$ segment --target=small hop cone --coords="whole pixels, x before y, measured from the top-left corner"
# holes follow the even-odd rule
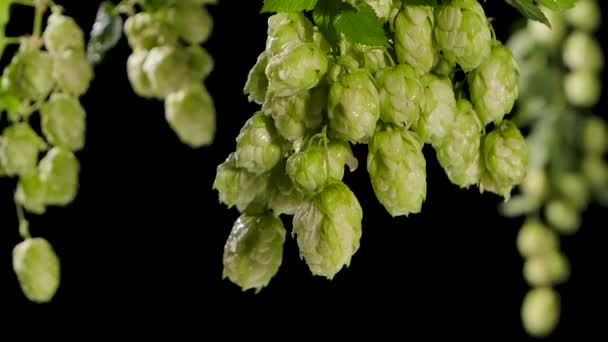
[[[578,1],[575,6],[563,12],[565,20],[576,29],[590,33],[596,32],[602,22],[602,11],[599,4],[599,1],[592,0],[590,1]]]
[[[531,286],[539,287],[540,286],[550,286],[562,284],[570,278],[570,265],[568,260],[563,253],[556,251],[551,251],[551,252],[530,257],[524,263],[523,271],[526,282]]]
[[[424,95],[424,88],[415,70],[410,66],[406,64],[400,64],[396,66],[383,69],[376,74],[376,79],[380,100],[380,118],[387,123],[391,123],[408,128],[416,124],[420,115],[422,102]]]
[[[38,303],[46,303],[51,301],[58,289],[60,282],[60,261],[52,247],[48,241],[42,238],[28,238],[14,247],[13,252],[13,269],[16,275],[23,293],[31,301]]]
[[[213,19],[207,9],[198,4],[194,4],[183,1],[179,1],[173,6],[168,8],[165,16],[168,23],[178,36],[189,45],[199,45],[204,43],[210,38],[214,25]]]
[[[589,70],[598,73],[602,71],[604,67],[604,56],[602,48],[600,44],[592,35],[579,31],[574,32],[569,34],[563,43],[562,54],[563,61],[566,67],[573,70]]]
[[[483,129],[484,129],[473,108],[471,103],[465,99],[459,99],[456,104],[458,108],[453,126],[445,143],[436,149],[438,161],[444,170],[450,181],[454,184],[462,188],[466,188],[479,183],[481,175],[481,156],[480,149]]]
[[[20,176],[25,175],[35,170],[39,159],[39,154],[47,148],[47,146],[43,139],[26,123],[16,123],[4,129],[0,143],[0,162],[3,166],[5,174],[10,177],[15,176]]]
[[[306,262],[312,274],[326,277],[331,280],[344,266],[348,267],[353,256],[359,248],[362,232],[361,225],[363,213],[360,204],[352,191],[343,182],[337,182],[327,187],[308,202],[302,203],[297,209],[293,218],[293,234],[297,236],[297,242],[301,256]]]
[[[467,73],[476,68],[490,56],[492,37],[489,23],[482,6],[475,0],[452,0],[434,10],[435,18],[434,36],[439,47],[445,57],[451,62],[460,65],[463,70]]]
[[[584,210],[589,204],[591,200],[591,189],[583,174],[580,174],[576,172],[569,172],[561,172],[554,175],[556,182],[556,189],[563,198],[572,206],[577,210],[580,211]]]
[[[271,214],[267,213],[259,215],[242,214],[236,221],[224,247],[223,262],[223,277],[228,279],[242,288],[243,292],[254,288],[257,293],[267,286],[278,270],[282,262],[283,246],[286,237],[286,233],[281,219]]]
[[[561,312],[561,300],[558,293],[553,289],[549,287],[538,287],[530,290],[526,295],[523,301],[521,311],[521,316],[524,328],[529,335],[539,338],[543,338],[551,334],[555,329],[560,320]]]
[[[279,135],[275,127],[272,119],[261,112],[256,112],[245,124],[241,129],[236,139],[237,145],[235,155],[235,162],[238,167],[247,169],[250,172],[257,174],[262,174],[272,169],[279,162],[283,155],[283,141]]]
[[[133,15],[126,19],[124,23],[124,30],[129,46],[133,49],[142,49],[149,50],[155,47],[169,45],[175,45],[178,39],[177,33],[167,20],[162,15],[167,13],[161,12],[156,13],[140,12]]]
[[[426,176],[426,161],[422,151],[423,143],[414,132],[387,124],[377,130],[370,142],[367,163],[367,168],[375,194],[378,199],[391,216],[407,216],[413,213],[419,213],[426,198],[427,187]]]
[[[506,199],[510,198],[512,189],[523,182],[528,168],[528,147],[525,139],[515,124],[508,120],[503,120],[501,124],[485,136],[482,146],[483,164],[485,169],[480,184],[482,191],[486,190],[497,193]]]
[[[160,97],[165,97],[172,93],[179,91],[194,81],[192,71],[188,66],[188,53],[183,49],[170,46],[161,46],[153,48],[149,51],[142,67],[147,77],[154,92]]]
[[[196,45],[192,45],[185,48],[186,56],[186,64],[188,71],[189,69],[190,77],[194,84],[204,80],[209,76],[213,69],[215,65],[215,61],[208,51],[204,48],[200,46]]]
[[[168,96],[165,101],[165,114],[166,120],[172,129],[182,142],[194,148],[198,148],[203,146],[207,146],[213,143],[216,131],[216,113],[214,103],[212,98],[203,85],[197,85],[188,87]]]
[[[585,152],[591,155],[600,156],[607,152],[608,146],[608,127],[605,122],[601,117],[594,115],[588,115],[584,120],[583,124],[582,141],[582,146]]]
[[[602,156],[591,155],[583,157],[581,168],[586,180],[591,186],[598,187],[602,187],[608,185],[608,165]]]
[[[146,98],[156,98],[154,97],[163,98],[155,90],[143,68],[145,61],[148,56],[148,50],[140,49],[134,49],[127,59],[127,73],[128,79],[133,90],[137,95]]]
[[[329,60],[327,55],[314,43],[294,43],[286,46],[282,52],[273,56],[269,61],[265,71],[266,76],[268,80],[268,91],[274,96],[291,96],[303,91],[309,90],[317,86],[327,72],[329,65]]]
[[[575,234],[580,229],[581,223],[581,219],[576,207],[575,207],[564,199],[553,199],[546,204],[544,208],[544,215],[548,224],[561,234],[570,235]]]
[[[269,182],[268,208],[271,209],[276,216],[283,215],[294,215],[297,208],[305,199],[305,194],[299,191],[294,185],[286,170],[286,162],[279,162],[277,166],[272,170],[272,174],[270,176],[273,182]]]
[[[261,105],[265,103],[266,95],[268,87],[268,78],[266,77],[265,70],[268,63],[268,55],[264,50],[257,58],[256,62],[252,69],[250,70],[243,90],[244,94],[248,96],[248,101]]]
[[[28,212],[40,215],[44,214],[46,210],[47,188],[46,183],[42,180],[40,174],[37,172],[33,171],[20,177],[15,192],[15,198],[16,202],[23,206]]]
[[[597,73],[586,69],[581,69],[568,72],[564,77],[563,81],[566,100],[571,104],[577,107],[586,108],[591,108],[598,104],[601,97],[602,85],[601,79]]]
[[[264,174],[257,175],[236,166],[235,157],[235,153],[231,153],[224,162],[217,167],[216,174],[212,188],[218,192],[220,202],[231,208],[235,206],[239,212],[243,212],[251,205],[260,202],[265,203],[268,189],[270,185],[268,175]]]
[[[53,75],[60,89],[64,92],[72,95],[76,97],[80,97],[87,92],[94,77],[94,72],[93,67],[87,59],[86,53],[84,51],[74,50],[68,50],[54,55],[54,64]]]
[[[2,78],[2,90],[22,99],[35,101],[42,100],[47,97],[55,84],[55,80],[53,76],[54,64],[54,59],[48,52],[29,48],[23,45],[18,52],[13,57],[10,63],[4,70]]]
[[[394,30],[395,50],[398,62],[402,64],[408,64],[415,68],[421,75],[430,72],[434,65],[437,47],[435,45],[433,35],[433,29],[435,22],[433,12],[433,8],[429,6],[423,6],[403,5],[400,11],[393,21]]]
[[[49,205],[66,206],[73,202],[77,195],[79,187],[80,164],[74,153],[66,149],[58,147],[53,147],[41,160],[39,166],[39,171],[40,177],[46,188],[46,194],[45,203]]]
[[[340,76],[337,82],[332,83],[329,94],[328,105],[328,115],[330,131],[336,138],[355,143],[366,143],[374,133],[378,121],[380,117],[380,98],[375,84],[373,79],[367,70],[363,69],[359,69],[356,71]]]
[[[468,74],[467,80],[472,103],[484,126],[492,122],[499,124],[503,119],[506,114],[510,113],[519,94],[518,84],[519,82],[519,71],[517,63],[510,50],[499,42],[495,42],[489,56],[479,67]]]
[[[86,123],[86,113],[84,109],[77,98],[63,93],[54,93],[47,102],[42,105],[40,111],[42,131],[47,140],[53,145],[63,147],[72,151],[78,151],[82,149],[85,143]]]
[[[77,23],[74,19],[59,12],[53,12],[48,18],[46,27],[43,33],[44,44],[47,50],[52,54],[58,54],[70,50],[80,51],[84,52],[85,48],[85,38],[84,33]]]
[[[282,12],[270,16],[267,22],[267,27],[266,54],[271,58],[285,50],[288,45],[294,43],[304,43],[313,42],[313,39],[315,31],[312,22],[301,13],[286,12]]]
[[[428,143],[435,147],[441,146],[450,133],[455,119],[457,108],[457,104],[451,80],[449,78],[427,74],[420,79],[425,88],[422,103],[421,115],[414,128],[415,131],[424,143]]]
[[[519,254],[525,258],[530,258],[537,255],[543,255],[558,250],[560,243],[559,237],[557,235],[554,231],[536,219],[530,219],[523,224],[518,233],[516,241]]]

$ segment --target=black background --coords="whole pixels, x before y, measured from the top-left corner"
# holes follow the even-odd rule
[[[20,240],[12,197],[14,180],[0,179],[0,309],[3,335],[15,328],[21,335],[37,330],[63,337],[84,328],[88,337],[103,333],[145,333],[163,330],[200,340],[220,333],[215,339],[243,334],[263,338],[324,337],[328,334],[348,338],[371,332],[371,338],[392,335],[399,339],[427,340],[433,337],[495,340],[501,336],[511,341],[528,339],[521,326],[519,312],[522,299],[528,288],[521,275],[522,260],[515,248],[515,238],[522,219],[501,219],[496,211],[500,198],[474,190],[460,190],[448,182],[430,149],[425,148],[428,164],[428,195],[421,214],[392,219],[375,199],[364,167],[344,179],[353,190],[364,208],[363,239],[350,267],[341,271],[332,281],[312,276],[299,256],[294,239],[287,238],[282,268],[262,293],[244,292],[221,276],[223,244],[238,213],[218,203],[216,192],[211,190],[216,168],[235,147],[235,138],[242,125],[258,107],[248,102],[242,91],[246,76],[265,44],[267,15],[259,14],[261,0],[223,1],[210,9],[215,21],[213,36],[205,45],[217,62],[206,84],[215,101],[218,115],[217,137],[213,146],[194,150],[181,144],[165,122],[162,102],[139,99],[132,91],[126,77],[125,62],[130,50],[124,38],[96,69],[96,78],[88,93],[81,100],[88,113],[87,146],[79,155],[82,166],[80,194],[74,204],[66,208],[50,208],[43,217],[30,216],[33,235],[45,237],[52,243],[62,262],[62,284],[52,303],[43,305],[29,303],[21,293],[11,265],[11,250]],[[562,247],[572,263],[572,276],[567,284],[559,286],[563,309],[560,326],[549,340],[606,339],[607,284],[605,277],[607,255],[604,210],[593,205],[585,214],[583,227],[577,235],[562,239]],[[484,4],[500,38],[505,40],[508,24],[520,15],[500,0]],[[88,33],[95,17],[98,1],[59,1]],[[15,35],[31,29],[32,11],[15,7],[8,33]],[[356,147],[358,158],[365,161],[365,147]],[[605,98],[596,113],[606,108]],[[605,26],[597,37],[606,37]]]

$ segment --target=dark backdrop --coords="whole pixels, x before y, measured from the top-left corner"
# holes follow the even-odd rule
[[[502,219],[497,214],[498,197],[473,190],[462,191],[449,183],[428,147],[428,198],[420,215],[392,219],[376,201],[364,167],[345,178],[364,207],[363,239],[350,267],[342,271],[331,282],[311,275],[304,262],[299,259],[296,242],[288,237],[282,266],[268,288],[255,296],[222,279],[222,254],[224,242],[238,213],[218,203],[217,193],[211,190],[216,167],[235,147],[235,138],[244,121],[259,107],[249,103],[241,92],[248,72],[265,43],[267,15],[258,14],[261,1],[225,1],[210,10],[216,22],[212,39],[205,44],[217,63],[206,83],[215,100],[218,116],[217,138],[213,146],[194,150],[180,143],[164,120],[162,102],[139,99],[132,91],[126,77],[125,62],[130,50],[124,38],[96,70],[96,79],[82,101],[88,113],[87,147],[79,154],[82,165],[80,194],[74,204],[66,208],[51,208],[43,217],[30,217],[33,235],[46,237],[54,246],[62,262],[62,285],[52,303],[43,305],[30,304],[22,295],[11,267],[11,248],[20,241],[12,198],[13,180],[0,179],[0,292],[1,332],[15,327],[17,322],[26,323],[31,329],[19,330],[22,335],[34,330],[68,336],[82,326],[91,336],[104,332],[117,333],[119,327],[133,333],[170,329],[175,335],[192,335],[198,341],[219,332],[217,339],[242,333],[252,337],[297,337],[309,334],[322,338],[327,333],[349,337],[369,332],[373,337],[392,333],[399,339],[426,340],[437,337],[527,340],[520,321],[520,303],[528,288],[521,275],[522,261],[515,248],[515,238],[522,219]],[[559,287],[563,307],[562,322],[551,340],[588,336],[605,337],[606,282],[603,277],[608,254],[603,209],[593,206],[585,214],[583,227],[577,235],[561,240],[572,265],[572,277],[568,283]],[[87,31],[94,20],[98,1],[60,1]],[[500,39],[504,39],[508,23],[520,15],[500,1],[488,3],[488,15],[497,18],[494,24]],[[31,28],[30,11],[16,8],[8,33]],[[357,147],[357,156],[365,160],[365,148]],[[599,36],[606,37],[605,26]]]

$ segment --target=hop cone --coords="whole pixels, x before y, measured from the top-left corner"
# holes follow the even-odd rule
[[[59,147],[53,147],[41,160],[39,166],[40,177],[46,189],[45,203],[50,205],[65,206],[73,202],[78,193],[79,185],[80,164],[73,152]]]
[[[282,221],[277,217],[269,213],[255,216],[246,214],[242,214],[236,221],[224,247],[223,262],[223,276],[241,287],[243,291],[250,289],[255,289],[256,293],[268,285],[270,281],[277,272],[282,262],[283,246],[286,234]]]
[[[133,90],[137,95],[146,98],[162,97],[156,92],[151,83],[143,68],[145,61],[148,56],[148,50],[140,49],[134,49],[127,59],[127,73],[128,79]]]
[[[276,216],[284,214],[287,215],[293,215],[298,207],[304,200],[304,193],[300,192],[295,186],[286,171],[285,162],[279,162],[277,166],[271,172],[270,178],[273,180],[269,183],[268,208],[271,209]]]
[[[422,102],[422,108],[421,115],[414,128],[416,132],[423,142],[431,144],[435,147],[441,146],[450,133],[455,119],[457,108],[457,104],[452,84],[449,78],[426,74],[421,80],[425,88],[424,93],[424,98]]]
[[[391,123],[408,128],[415,125],[420,115],[422,101],[424,96],[424,89],[415,70],[410,66],[406,64],[400,64],[396,66],[384,69],[378,72],[376,79],[380,100],[380,118],[387,123]]]
[[[548,253],[533,256],[527,259],[524,263],[523,271],[524,277],[527,283],[532,286],[550,286],[562,284],[570,278],[570,263],[564,254],[558,251],[552,251]]]
[[[29,212],[40,215],[45,213],[47,204],[46,200],[47,196],[47,189],[46,185],[41,178],[39,172],[33,171],[19,177],[19,178],[15,192],[15,201],[20,204]]]
[[[363,213],[360,204],[352,191],[343,182],[337,182],[327,187],[308,202],[303,203],[297,210],[293,218],[293,234],[296,235],[301,257],[303,257],[313,275],[319,275],[331,279],[345,266],[349,266],[352,257],[358,250],[362,233],[361,225]]]
[[[266,46],[266,52],[270,58],[282,52],[289,44],[296,43],[305,43],[313,41],[314,27],[310,20],[301,13],[285,12],[280,12],[269,17],[268,22]]]
[[[278,134],[271,118],[260,112],[256,112],[244,125],[236,139],[237,143],[235,158],[236,165],[241,168],[244,168],[253,173],[260,174],[270,170],[278,163],[282,156],[282,139]]]
[[[155,13],[141,12],[127,18],[124,23],[124,32],[129,45],[133,49],[144,49],[148,50],[155,47],[173,45],[177,42],[178,36],[175,30],[163,15],[167,15],[165,11]]]
[[[198,4],[190,4],[184,1],[177,1],[175,5],[167,10],[166,17],[168,22],[177,35],[187,43],[191,45],[199,45],[207,41],[209,38],[213,29],[214,24],[213,19],[206,8],[201,6]]]
[[[10,126],[4,129],[0,143],[0,162],[6,175],[11,176],[21,176],[35,170],[38,163],[39,153],[46,149],[47,146],[43,139],[26,123],[18,123]]]
[[[530,290],[526,295],[523,301],[521,311],[521,316],[524,328],[529,335],[539,338],[547,337],[555,328],[560,321],[561,305],[559,294],[553,289],[549,287],[538,287]]]
[[[41,106],[40,113],[42,130],[46,138],[51,144],[69,149],[73,151],[78,151],[82,149],[85,143],[86,123],[86,113],[84,109],[77,98],[66,94],[56,93],[51,96],[49,100]]]
[[[425,6],[403,5],[399,13],[394,20],[394,29],[395,51],[399,63],[408,64],[415,68],[419,74],[424,74],[430,72],[435,62],[436,50],[437,48],[434,43],[433,34],[434,21],[433,8],[429,6]]]
[[[94,71],[92,66],[87,59],[86,52],[75,50],[68,50],[54,55],[54,63],[53,76],[62,90],[66,93],[79,97],[86,93],[94,76]]]
[[[47,52],[29,48],[27,47],[22,47],[13,57],[10,63],[4,70],[2,78],[2,90],[22,99],[33,100],[41,100],[47,97],[55,84],[55,80],[53,74],[54,58]]]
[[[243,91],[248,97],[248,102],[254,102],[261,105],[265,102],[266,93],[268,88],[268,80],[265,73],[265,70],[268,63],[268,55],[264,50],[258,57],[254,66],[249,72]]]
[[[30,238],[23,241],[14,247],[12,254],[13,258],[13,269],[16,275],[23,293],[30,300],[37,303],[43,303],[50,302],[56,293],[60,283],[60,263],[59,259],[50,243],[46,240],[42,238]]]
[[[194,148],[208,145],[212,143],[215,137],[216,127],[216,114],[213,100],[203,85],[198,85],[185,88],[175,93],[170,94],[166,99],[165,104],[165,117],[170,126],[182,142]]]
[[[367,163],[367,168],[376,197],[389,213],[394,217],[403,215],[407,216],[412,213],[419,213],[426,198],[427,185],[426,178],[426,162],[422,151],[423,143],[414,132],[387,124],[377,130],[370,142]]]
[[[527,220],[520,229],[517,236],[517,248],[519,253],[522,257],[527,258],[537,255],[542,255],[558,249],[559,245],[559,238],[555,232],[537,220]]]
[[[69,50],[84,51],[85,45],[85,40],[84,33],[74,19],[59,12],[54,12],[47,18],[47,24],[43,33],[43,38],[45,47],[50,53],[55,54]]]

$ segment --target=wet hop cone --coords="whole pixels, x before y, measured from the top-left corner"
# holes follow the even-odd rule
[[[23,206],[26,211],[36,214],[41,215],[45,213],[47,205],[47,187],[45,182],[43,181],[39,172],[33,171],[20,177],[15,190],[14,198],[16,202]]]
[[[414,129],[423,142],[437,147],[441,146],[450,133],[456,115],[457,105],[451,79],[444,77],[436,76],[432,74],[422,76],[421,81],[424,86],[424,97],[422,101],[422,108],[421,115]]]
[[[243,291],[250,289],[255,289],[256,293],[268,285],[270,281],[277,272],[282,262],[283,249],[286,233],[282,221],[272,214],[267,213],[259,215],[252,215],[242,214],[235,223],[224,247],[223,264],[223,276],[241,287]]]
[[[236,139],[237,144],[235,154],[235,162],[238,167],[246,169],[250,172],[256,174],[262,174],[272,169],[279,162],[283,155],[283,141],[279,135],[274,125],[271,117],[265,115],[261,112],[256,112],[244,125],[241,129]]]
[[[394,19],[393,26],[395,45],[395,52],[399,63],[404,64],[408,64],[415,68],[419,74],[425,74],[431,71],[435,62],[437,48],[434,43],[433,32],[433,28],[435,24],[435,19],[432,6],[421,6],[404,4],[398,14]]]
[[[18,244],[13,250],[13,269],[16,275],[24,295],[30,300],[34,302],[43,303],[51,301],[59,287],[60,279],[60,261],[52,247],[48,241],[42,238],[29,238]]]
[[[267,22],[267,32],[266,47],[265,51],[268,57],[271,58],[280,53],[290,44],[305,43],[313,42],[314,27],[310,20],[301,13],[282,12],[270,16]]]
[[[396,66],[383,69],[378,72],[375,77],[377,84],[380,100],[380,118],[387,123],[391,123],[408,128],[416,124],[420,115],[422,102],[424,95],[424,88],[415,69],[407,64],[400,64]]]
[[[559,322],[561,314],[561,301],[558,293],[553,289],[549,287],[538,287],[530,290],[526,295],[522,304],[521,312],[521,316],[524,328],[529,335],[539,338],[545,337],[552,333]]]
[[[367,168],[375,194],[386,210],[394,217],[403,215],[407,216],[412,213],[419,213],[426,198],[427,185],[426,178],[426,162],[422,151],[423,143],[414,132],[388,124],[379,127],[370,142],[367,163]]]
[[[165,114],[166,120],[182,142],[194,148],[210,145],[214,141],[216,130],[216,114],[213,99],[203,85],[197,84],[185,88],[177,92],[169,94],[165,100]]]
[[[293,234],[296,235],[301,257],[305,260],[312,274],[322,276],[331,279],[345,266],[349,265],[352,257],[359,248],[362,233],[361,224],[363,212],[361,207],[353,192],[343,182],[337,182],[328,186],[320,193],[315,196],[309,201],[304,203],[297,209],[293,219]]]

